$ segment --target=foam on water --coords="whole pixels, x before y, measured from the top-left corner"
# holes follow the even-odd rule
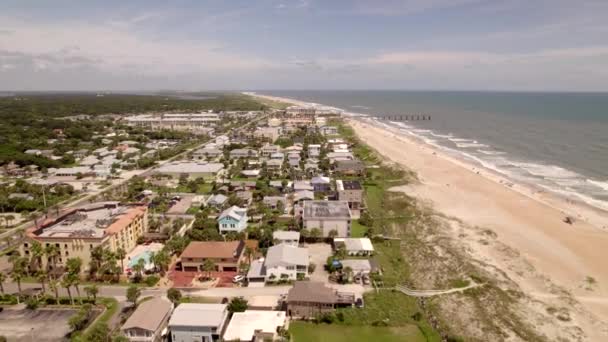
[[[497,151],[485,150],[479,149],[481,150],[477,150],[477,152],[487,155],[495,156],[500,155],[504,155],[507,153],[505,152]]]
[[[456,143],[456,146],[460,148],[488,148],[489,146],[489,145],[478,143]]]
[[[608,181],[604,182],[592,180],[590,179],[589,179],[584,180],[588,183],[594,185],[592,186],[598,187],[606,191],[608,191]]]

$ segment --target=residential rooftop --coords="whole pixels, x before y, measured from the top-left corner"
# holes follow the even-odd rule
[[[189,327],[217,327],[222,326],[226,317],[226,312],[227,304],[212,304],[190,303],[181,303],[174,311],[169,322],[170,327],[182,326]]]
[[[230,241],[226,242],[222,241],[192,241],[181,254],[181,258],[194,258],[198,259],[205,258],[215,258],[213,259],[223,258],[228,259],[238,257],[245,245],[240,241]]]
[[[164,165],[158,168],[157,172],[160,173],[216,173],[223,169],[223,164],[219,163],[192,162],[173,162]]]
[[[33,231],[35,236],[43,238],[78,238],[99,239],[109,235],[117,233],[123,229],[131,223],[135,217],[144,213],[148,209],[144,206],[131,206],[121,205],[117,202],[98,202],[87,206],[70,211],[53,222]]]
[[[281,311],[246,310],[248,311],[234,313],[229,323],[223,336],[223,341],[253,341],[256,331],[269,334],[276,334],[277,328],[285,325],[286,321],[286,312]]]
[[[160,325],[169,312],[171,311],[173,306],[170,301],[161,297],[156,297],[150,300],[142,302],[135,311],[129,318],[122,327],[122,329],[139,328],[151,331],[155,331]]]
[[[344,201],[332,201],[315,200],[311,201],[304,201],[303,217],[308,219],[321,218],[348,219],[350,219],[351,215],[349,207],[348,202]]]
[[[336,184],[338,191],[351,190],[362,190],[362,187],[359,181],[355,180],[338,180],[337,179]]]

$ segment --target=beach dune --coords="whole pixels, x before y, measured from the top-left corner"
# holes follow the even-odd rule
[[[495,232],[501,242],[516,250],[533,265],[535,269],[553,282],[569,291],[591,312],[603,321],[608,322],[608,233],[593,222],[608,222],[608,215],[562,200],[513,184],[488,170],[477,168],[444,155],[433,147],[373,125],[350,119],[350,124],[361,139],[388,159],[416,172],[420,180],[418,184],[408,186],[405,190],[410,195],[431,203],[436,210],[448,216],[457,218],[470,225],[488,228]],[[548,295],[533,282],[515,273],[511,275],[526,293],[543,297]],[[584,213],[589,220],[577,220],[571,225],[563,221],[567,213]]]

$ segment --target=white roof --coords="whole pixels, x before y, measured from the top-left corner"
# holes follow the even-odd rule
[[[216,173],[223,169],[223,164],[219,163],[207,163],[185,162],[173,162],[162,166],[156,170],[160,173]]]
[[[347,251],[374,251],[373,244],[369,238],[335,238],[333,243],[338,243],[340,242],[344,244]]]
[[[224,341],[233,341],[237,340],[242,341],[252,341],[256,330],[260,330],[265,333],[276,333],[278,327],[284,326],[286,322],[286,312],[282,311],[274,311],[248,310],[247,311],[234,313],[223,337]]]
[[[210,304],[188,303],[181,303],[174,311],[169,322],[169,327],[178,326],[194,326],[217,327],[222,325],[226,316],[226,312],[227,304]]]
[[[282,240],[299,240],[300,236],[300,233],[296,231],[274,231],[273,234],[273,239]]]
[[[241,208],[237,206],[232,206],[221,213],[218,219],[218,220],[223,218],[225,217],[229,217],[233,218],[238,221],[242,220],[244,216],[246,216],[247,209]]]
[[[269,247],[266,256],[265,263],[266,268],[269,268],[281,265],[309,265],[309,254],[307,248],[302,248],[289,245],[281,243],[281,244]]]

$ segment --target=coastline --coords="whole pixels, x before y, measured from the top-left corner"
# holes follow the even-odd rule
[[[608,234],[605,230],[608,220],[608,213],[583,203],[568,201],[555,194],[540,191],[531,186],[516,183],[493,171],[447,155],[437,148],[395,130],[388,129],[355,117],[346,117],[358,137],[389,160],[417,173],[420,182],[398,189],[429,204],[440,213],[469,225],[491,229],[497,235],[496,239],[518,252],[512,259],[522,258],[531,265],[534,272],[571,294],[589,311],[603,321],[608,322],[608,274],[605,270],[604,262],[608,257]],[[535,277],[515,267],[498,251],[480,246],[467,245],[473,255],[502,269],[521,286],[522,290],[538,300],[545,300],[556,293],[548,293],[546,286]],[[278,97],[253,94],[264,98],[304,106],[307,102]],[[562,221],[566,215],[575,217],[575,222],[571,225]]]

